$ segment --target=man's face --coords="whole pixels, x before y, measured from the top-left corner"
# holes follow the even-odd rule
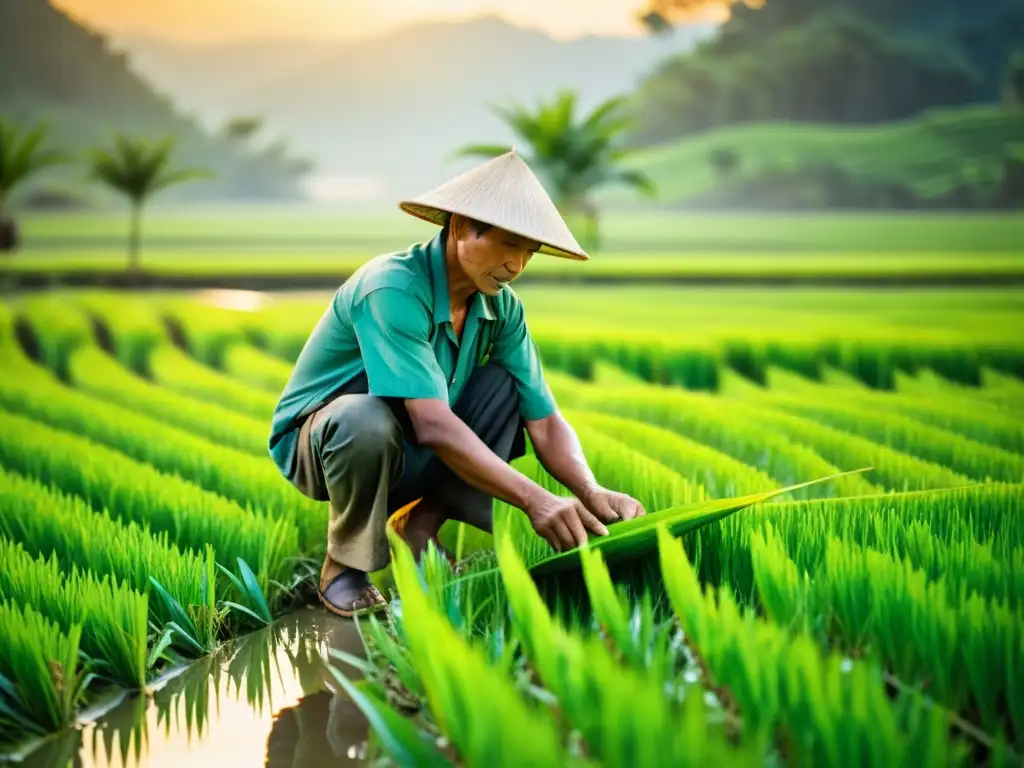
[[[478,234],[463,217],[454,216],[451,223],[451,230],[455,239],[459,264],[466,275],[473,283],[478,291],[486,295],[496,295],[510,282],[519,276],[541,244],[537,242],[492,226],[482,234]]]

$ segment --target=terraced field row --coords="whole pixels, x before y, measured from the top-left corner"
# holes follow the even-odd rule
[[[1024,419],[1024,382],[1016,374],[1021,354],[997,328],[973,348],[965,332],[941,333],[935,317],[931,346],[917,346],[918,329],[886,338],[847,333],[859,354],[828,357],[809,332],[789,345],[750,339],[745,347],[723,347],[714,335],[689,341],[677,359],[646,331],[612,351],[569,334],[540,341],[551,385],[602,483],[640,498],[650,513],[645,524],[558,562],[517,512],[498,504],[496,537],[448,524],[443,541],[472,559],[457,576],[438,558],[425,564],[425,593],[402,547],[392,572],[375,575],[401,592],[403,614],[368,630],[379,675],[353,694],[397,745],[426,752],[434,748],[421,734],[443,735],[465,761],[517,765],[534,759],[644,765],[643,748],[690,764],[698,758],[752,759],[782,753],[798,764],[843,765],[853,748],[871,765],[914,754],[943,764],[1024,747],[1024,613]],[[283,304],[248,314],[216,308],[188,297],[64,293],[19,297],[0,306],[0,640],[0,739],[10,741],[62,728],[109,686],[134,688],[291,608],[321,564],[327,513],[288,485],[264,453],[271,411],[298,349],[324,302]],[[397,672],[424,717],[396,720],[380,695]],[[517,461],[518,469],[556,491],[562,491],[531,454]],[[795,489],[786,487],[871,466],[870,470]],[[559,318],[538,312],[538,325],[554,329]]]

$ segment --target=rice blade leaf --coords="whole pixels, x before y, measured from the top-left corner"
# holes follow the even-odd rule
[[[449,766],[452,764],[442,756],[431,742],[424,737],[410,720],[398,714],[387,704],[370,691],[354,684],[341,672],[331,665],[330,670],[333,676],[363,713],[382,742],[390,759],[400,766],[412,768],[435,766]]]
[[[161,657],[163,653],[171,644],[173,639],[171,630],[167,629],[163,633],[158,642],[156,642],[147,660],[147,669],[153,667]]]
[[[246,592],[250,600],[258,609],[265,622],[269,624],[272,622],[272,616],[261,587],[256,576],[248,564],[239,556],[237,559],[242,578],[246,587]]]
[[[657,549],[656,527],[663,522],[673,536],[678,536],[726,517],[740,510],[807,486],[830,481],[843,476],[868,471],[869,467],[835,474],[798,484],[745,496],[668,508],[631,520],[609,525],[609,536],[590,538],[584,546],[590,549],[600,549],[607,563],[637,558]],[[531,573],[540,575],[559,572],[580,566],[580,547],[555,554],[537,563],[530,568]]]
[[[223,601],[222,605],[226,606],[236,611],[238,611],[252,618],[259,623],[265,625],[271,623],[247,607],[232,601]]]

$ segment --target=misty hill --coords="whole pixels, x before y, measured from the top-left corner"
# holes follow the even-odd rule
[[[920,208],[1008,208],[1024,206],[1024,158],[1018,159],[1016,147],[1024,147],[1024,120],[1011,109],[984,105],[929,110],[914,118],[858,126],[780,121],[727,126],[637,152],[629,164],[647,174],[658,186],[661,206],[677,209],[721,209]],[[630,205],[632,200],[618,188],[605,188],[599,202],[609,206]]]
[[[1024,3],[1019,0],[771,0],[756,10],[739,3],[713,40],[691,55],[669,57],[637,91],[635,108],[643,125],[633,136],[634,142],[652,145],[729,124],[782,120],[855,125],[908,119],[928,109],[999,102],[1012,53],[1024,44]]]
[[[124,54],[114,49],[104,37],[72,20],[44,0],[0,0],[0,103],[3,115],[26,127],[44,119],[50,126],[49,146],[60,148],[76,157],[78,163],[50,175],[64,186],[85,189],[82,154],[90,146],[110,144],[114,131],[157,140],[171,133],[177,137],[176,163],[183,165],[198,165],[212,170],[217,175],[214,181],[191,184],[167,191],[165,197],[293,197],[299,190],[286,158],[244,156],[235,146],[206,134],[197,123],[178,111],[170,98],[156,92],[131,67]],[[90,184],[87,194],[95,194]]]
[[[691,48],[710,28],[681,29],[667,39],[591,37],[559,42],[538,31],[519,28],[489,17],[458,23],[422,23],[375,38],[333,45],[286,40],[212,48],[187,48],[149,39],[124,42],[139,70],[212,126],[232,115],[253,114],[265,117],[269,135],[286,135],[300,152],[313,158],[323,175],[382,179],[388,187],[379,191],[387,198],[419,191],[467,165],[448,161],[452,151],[466,142],[509,142],[513,139],[487,105],[515,100],[532,103],[566,87],[577,89],[586,108],[610,96],[632,90],[663,58]]]

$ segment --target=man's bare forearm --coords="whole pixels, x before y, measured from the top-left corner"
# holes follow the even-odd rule
[[[600,488],[586,459],[576,432],[564,417],[558,411],[544,419],[528,423],[528,430],[536,455],[549,474],[581,500],[585,502],[589,494]]]
[[[460,419],[448,410],[433,410],[418,420],[414,417],[419,442],[430,449],[463,480],[473,487],[520,509],[526,509],[533,500],[544,493],[543,488],[516,470],[498,456]]]

